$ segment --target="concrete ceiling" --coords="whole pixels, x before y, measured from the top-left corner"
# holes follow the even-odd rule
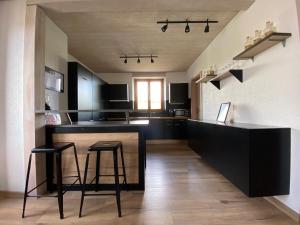
[[[253,2],[253,0],[150,0],[38,0],[28,0],[28,4],[38,4],[45,9],[50,18],[68,35],[69,41],[69,52],[85,64],[96,72],[157,72],[186,71],[187,69],[216,36],[240,10],[246,10]],[[185,24],[170,24],[168,29],[165,33],[161,32],[160,26],[155,22],[159,20],[183,20],[187,19],[194,20],[204,20],[208,18],[214,20],[218,20],[219,24],[212,24],[210,33],[203,33],[204,25],[194,24],[190,24],[191,32],[187,34],[184,32]],[[137,64],[135,59],[129,60],[126,65],[119,57],[126,54],[129,55],[147,55],[152,54],[158,56],[154,64],[150,64],[149,60],[141,59],[141,63]]]

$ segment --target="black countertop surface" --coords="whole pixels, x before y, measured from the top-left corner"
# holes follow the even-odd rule
[[[281,127],[265,125],[254,124],[242,123],[228,123],[230,122],[223,123],[211,120],[195,120],[189,119],[189,121],[192,121],[197,122],[210,124],[222,126],[235,128],[248,129],[281,129],[285,128],[290,129],[286,127]]]
[[[66,128],[71,127],[69,128],[80,127],[144,127],[149,125],[149,120],[134,120],[129,122],[125,121],[86,121],[74,122],[71,124],[52,125],[48,125],[45,127],[59,127]]]

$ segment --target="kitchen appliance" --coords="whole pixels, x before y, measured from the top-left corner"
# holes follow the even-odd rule
[[[186,116],[186,109],[174,109],[174,116]]]

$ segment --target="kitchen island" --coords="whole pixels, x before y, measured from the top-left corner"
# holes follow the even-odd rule
[[[129,190],[145,190],[145,184],[146,150],[146,139],[145,135],[149,122],[148,120],[136,120],[132,121],[109,121],[73,122],[72,124],[54,125],[46,125],[46,140],[47,144],[51,144],[55,142],[74,142],[77,148],[80,171],[83,177],[83,173],[85,160],[88,148],[97,141],[121,141],[123,144],[128,186],[126,188]],[[77,168],[73,159],[74,155],[67,152],[63,154],[62,169],[65,176],[74,175]],[[101,157],[100,167],[102,175],[109,175],[113,174],[113,166],[112,155],[109,153],[104,153]],[[100,178],[98,189],[103,190],[110,190],[114,188],[113,181],[113,177],[104,176]],[[47,157],[47,177],[49,178],[53,177],[55,168],[53,166],[53,155],[49,154]],[[89,175],[88,180],[89,182],[95,175],[96,158],[94,154],[90,159]],[[56,185],[52,181],[52,179],[48,179],[47,189],[50,191],[54,190]],[[88,189],[93,189],[96,185],[92,183],[87,186]],[[79,185],[75,185],[74,189],[80,190]],[[67,181],[63,183],[66,188],[68,186]]]

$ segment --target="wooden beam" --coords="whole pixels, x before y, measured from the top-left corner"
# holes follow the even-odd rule
[[[296,0],[295,2],[297,11],[298,25],[299,31],[299,35],[300,33],[300,1]],[[300,217],[299,219],[299,225],[300,223]]]
[[[24,147],[25,167],[27,171],[27,163],[31,149],[37,145],[44,144],[45,139],[44,128],[44,115],[39,114],[35,115],[35,110],[44,109],[45,98],[44,89],[44,79],[45,57],[45,14],[38,6],[34,5],[30,6],[27,6],[25,23],[24,66],[24,75],[23,80],[24,84],[23,93],[23,106],[24,110],[23,113],[24,135]],[[33,158],[30,180],[30,185],[34,185],[44,178],[43,170],[44,162],[43,157],[39,156]]]

